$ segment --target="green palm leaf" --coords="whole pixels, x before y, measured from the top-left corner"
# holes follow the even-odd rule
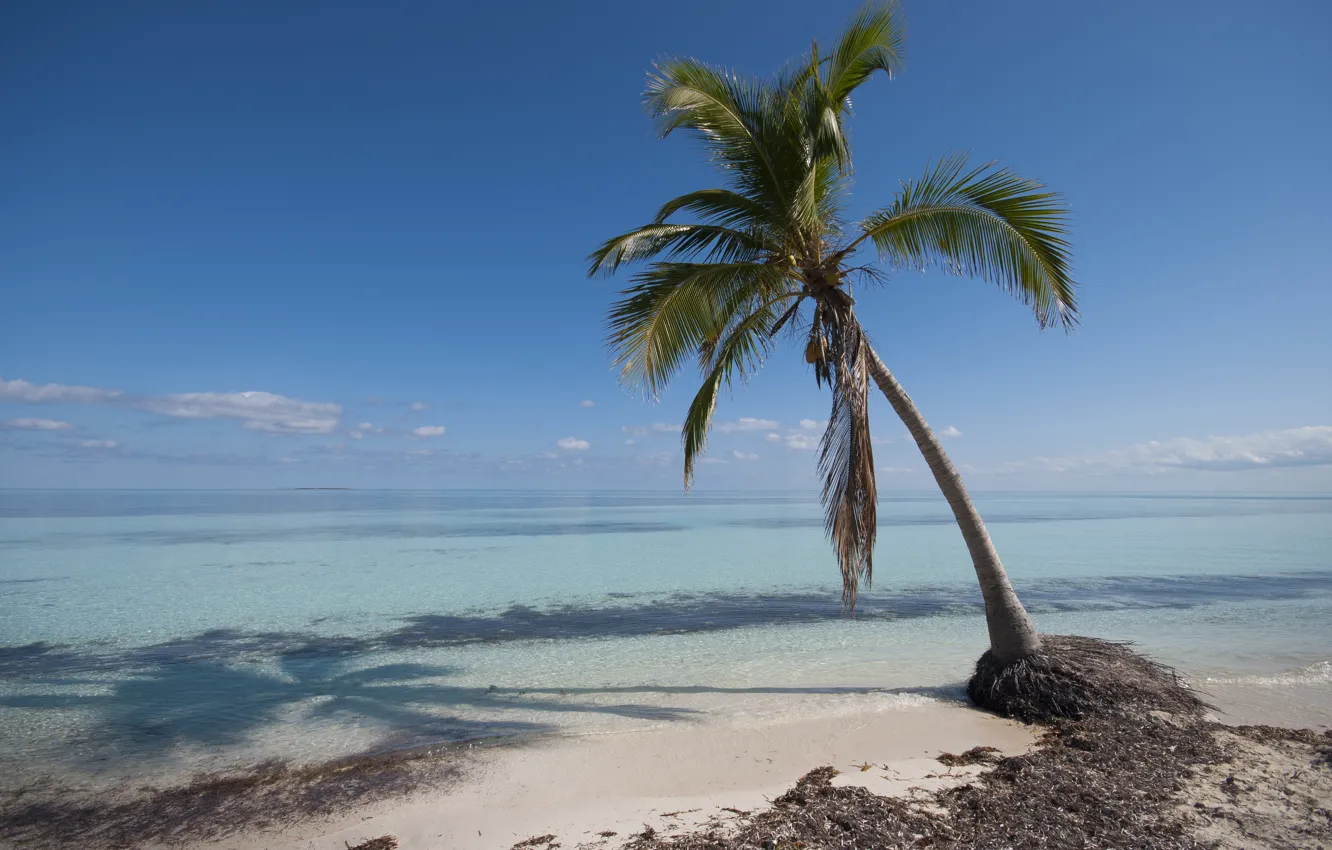
[[[787,208],[790,198],[789,185],[794,172],[799,170],[799,128],[785,118],[782,93],[760,81],[743,79],[733,74],[690,59],[675,59],[660,63],[649,78],[644,100],[648,114],[656,119],[663,138],[679,128],[694,131],[712,153],[719,166],[740,191],[754,199],[778,209]]]
[[[691,260],[703,253],[708,262],[726,263],[758,260],[769,245],[760,235],[723,226],[695,224],[653,223],[610,239],[589,257],[590,264],[589,275],[601,273],[612,274],[623,264],[652,259],[662,254],[673,260]]]
[[[655,223],[663,223],[678,212],[685,211],[696,213],[712,224],[726,227],[775,228],[780,231],[785,225],[782,211],[769,208],[744,195],[725,189],[706,189],[689,193],[673,199],[662,206],[655,219]]]
[[[622,382],[655,398],[683,362],[715,335],[718,328],[730,324],[733,319],[722,310],[727,304],[738,305],[770,295],[781,284],[783,273],[779,267],[752,263],[656,263],[638,275],[610,311],[608,341],[615,352],[615,363],[621,370]]]
[[[832,100],[844,109],[853,91],[876,72],[882,72],[893,78],[904,64],[904,32],[896,2],[865,5],[842,34],[828,61],[825,86]]]
[[[1069,328],[1077,322],[1075,287],[1070,268],[1069,245],[1065,238],[1067,211],[1059,195],[1045,190],[1041,184],[1017,176],[1007,169],[982,166],[967,170],[965,156],[955,156],[945,159],[918,181],[905,183],[893,205],[868,217],[861,223],[862,234],[848,251],[865,239],[872,239],[884,259],[899,266],[922,267],[939,261],[951,272],[990,280],[1032,308],[1042,327],[1057,323]]]
[[[842,172],[851,169],[851,150],[843,126],[843,118],[850,110],[852,92],[876,72],[882,72],[891,78],[896,75],[903,63],[904,34],[895,3],[865,5],[840,37],[831,55],[820,62],[816,45],[811,60],[814,69],[823,68],[822,73],[813,73],[808,99],[807,126],[811,127],[816,159],[831,158]]]
[[[684,459],[684,482],[687,489],[693,484],[695,459],[703,453],[720,390],[738,378],[743,379],[759,367],[771,349],[772,341],[768,330],[779,316],[777,304],[799,293],[788,293],[769,300],[741,319],[725,332],[723,340],[713,347],[704,381],[688,409],[681,431]]]

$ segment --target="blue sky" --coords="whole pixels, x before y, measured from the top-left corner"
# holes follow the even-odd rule
[[[686,379],[652,406],[619,388],[603,343],[602,316],[620,280],[585,280],[585,255],[603,239],[645,221],[665,198],[720,182],[686,139],[655,140],[637,99],[652,59],[685,54],[761,74],[836,33],[856,3],[680,1],[668,5],[352,3],[6,3],[0,11],[0,323],[0,487],[679,487],[678,422],[694,388]],[[1025,310],[983,283],[934,273],[902,275],[858,305],[878,347],[978,489],[1332,490],[1332,241],[1332,109],[1331,7],[1323,3],[907,2],[909,63],[900,79],[871,82],[855,103],[856,214],[890,202],[897,185],[951,150],[999,161],[1064,193],[1070,203],[1083,321],[1076,333],[1040,332]],[[783,351],[721,406],[700,488],[812,487],[816,430],[828,407],[797,352]],[[873,410],[881,488],[929,487],[922,464],[885,402]]]

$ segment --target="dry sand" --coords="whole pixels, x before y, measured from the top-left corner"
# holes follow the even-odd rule
[[[1012,754],[1032,746],[1032,729],[955,703],[930,700],[903,701],[866,693],[862,707],[822,718],[739,725],[714,719],[641,731],[558,737],[481,753],[456,786],[416,794],[410,799],[371,806],[340,821],[300,825],[276,836],[237,836],[203,845],[210,848],[267,848],[271,850],[340,850],[375,836],[394,834],[405,849],[504,850],[529,837],[551,834],[566,848],[607,843],[650,826],[659,831],[672,831],[730,815],[725,809],[753,810],[788,789],[795,778],[818,766],[831,764],[843,771],[838,784],[861,784],[879,794],[906,795],[915,787],[930,789],[962,781],[980,768],[943,768],[936,756],[988,745]]]
[[[1332,741],[1291,740],[1263,734],[1263,727],[1244,729],[1245,734],[1218,731],[1217,740],[1230,754],[1229,761],[1206,766],[1198,771],[1183,793],[1182,815],[1191,822],[1197,836],[1205,842],[1214,842],[1218,850],[1324,850],[1332,829]]]

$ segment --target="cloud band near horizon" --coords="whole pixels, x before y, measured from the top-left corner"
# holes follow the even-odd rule
[[[36,385],[24,380],[6,380],[0,377],[0,403],[55,405],[112,405],[174,418],[193,419],[237,419],[246,430],[275,434],[328,434],[337,429],[343,409],[337,403],[305,401],[267,392],[252,391],[228,393],[205,392],[158,395],[132,394],[119,390],[57,384]]]

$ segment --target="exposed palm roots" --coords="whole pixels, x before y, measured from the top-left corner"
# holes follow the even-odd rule
[[[979,659],[967,691],[974,704],[1004,716],[1030,722],[1093,717],[1138,716],[1157,711],[1175,715],[1198,716],[1209,706],[1182,682],[1174,670],[1134,652],[1126,644],[1079,636],[1045,635],[1040,652],[1014,662],[1001,663],[988,651]]]

